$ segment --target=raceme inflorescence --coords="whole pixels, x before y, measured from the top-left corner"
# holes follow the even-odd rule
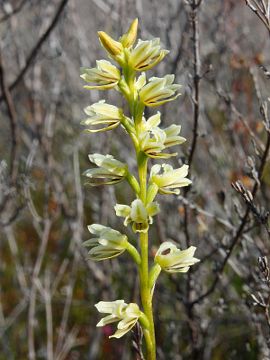
[[[108,56],[117,66],[106,60],[97,60],[95,68],[82,68],[81,77],[87,84],[83,88],[103,90],[114,89],[122,94],[129,107],[129,114],[125,114],[123,110],[102,100],[85,108],[86,119],[82,121],[86,132],[93,133],[112,130],[119,126],[123,129],[124,133],[130,137],[135,151],[138,170],[137,176],[131,173],[127,164],[115,158],[111,155],[91,154],[88,159],[97,166],[84,172],[89,184],[93,186],[118,183],[126,180],[134,193],[134,199],[130,205],[122,204],[115,204],[115,215],[123,219],[124,226],[131,226],[132,231],[138,235],[137,245],[125,235],[114,229],[100,224],[92,224],[88,228],[93,237],[83,244],[89,249],[89,259],[97,261],[111,259],[127,252],[136,264],[140,279],[140,290],[141,304],[131,303],[127,304],[124,300],[100,301],[95,305],[98,311],[106,315],[97,323],[98,327],[117,322],[117,330],[111,337],[119,338],[126,334],[138,321],[143,331],[145,342],[146,359],[151,360],[156,359],[155,331],[152,306],[155,284],[162,270],[169,273],[187,272],[192,265],[199,261],[194,255],[196,248],[192,246],[182,251],[174,243],[167,241],[161,244],[153,260],[153,265],[149,265],[148,230],[160,208],[156,200],[157,195],[179,194],[181,187],[189,186],[192,182],[187,178],[188,165],[175,169],[169,164],[153,165],[148,175],[148,159],[167,159],[178,154],[167,150],[186,141],[180,134],[181,126],[173,124],[165,128],[160,128],[161,116],[160,111],[146,119],[144,115],[146,107],[156,107],[176,99],[179,95],[180,85],[174,83],[174,75],[167,75],[163,78],[153,77],[147,79],[145,72],[153,68],[169,53],[161,47],[159,39],[145,41],[137,40],[138,19],[135,19],[126,33],[117,41],[104,32],[98,32],[99,39]]]

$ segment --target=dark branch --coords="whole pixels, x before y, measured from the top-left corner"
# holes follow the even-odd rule
[[[12,142],[11,143],[10,166],[10,170],[9,174],[10,174],[11,183],[14,184],[16,180],[18,169],[18,144],[19,138],[18,133],[18,129],[16,117],[16,113],[12,98],[8,88],[5,81],[5,75],[3,65],[2,55],[0,52],[0,85],[3,99],[6,105],[9,118]]]
[[[23,67],[17,77],[8,88],[10,92],[11,91],[20,83],[24,76],[27,71],[37,56],[42,46],[49,36],[57,24],[62,13],[65,7],[68,2],[68,0],[62,0],[50,24],[47,29],[41,37],[33,48],[26,60],[25,66]],[[0,101],[4,100],[3,99],[3,93],[1,97],[0,96]]]

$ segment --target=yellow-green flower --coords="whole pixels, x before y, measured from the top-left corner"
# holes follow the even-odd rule
[[[117,331],[112,335],[108,338],[120,338],[133,328],[133,327],[137,322],[144,314],[140,310],[137,304],[133,303],[126,304],[123,300],[115,300],[117,301],[107,302],[101,301],[95,305],[95,306],[100,313],[109,314],[100,320],[96,326],[101,327],[113,323],[118,322]]]
[[[158,128],[155,128],[150,131],[146,131],[139,134],[139,138],[140,148],[147,156],[154,158],[166,158],[171,156],[171,154],[163,154],[161,153],[164,148],[165,148],[164,143],[164,142],[166,138],[166,134],[162,130]]]
[[[81,70],[82,74],[80,75],[83,80],[89,83],[93,83],[93,85],[85,85],[84,88],[89,90],[93,89],[104,90],[109,89],[114,87],[118,84],[121,75],[119,69],[108,61],[104,60],[96,61],[96,68],[82,68]]]
[[[174,138],[174,142],[169,136],[168,138],[165,131],[157,127],[149,131],[142,132],[139,136],[140,147],[143,152],[148,156],[152,158],[161,159],[167,159],[177,155],[177,153],[166,153],[162,152],[165,148],[180,144],[183,142],[181,137],[178,137],[179,139]]]
[[[99,102],[85,108],[84,111],[89,117],[82,121],[81,124],[89,128],[84,131],[89,133],[101,132],[111,130],[117,127],[121,122],[124,117],[122,110],[112,105],[105,103],[105,100],[98,101]]]
[[[153,223],[153,216],[155,215],[160,211],[158,203],[154,202],[150,203],[146,207],[140,199],[135,199],[131,204],[131,206],[120,204],[116,204],[115,206],[116,216],[125,217],[124,224],[126,226],[130,223],[132,223],[132,228],[134,232],[147,232],[149,225]]]
[[[149,107],[153,107],[161,105],[165,103],[173,100],[177,98],[180,94],[176,94],[177,90],[182,86],[177,84],[173,84],[175,76],[171,74],[172,75],[167,75],[163,78],[154,77],[150,78],[148,83],[139,91],[140,99],[143,104]]]
[[[156,185],[157,189],[160,194],[179,194],[180,192],[179,188],[188,186],[193,182],[186,178],[188,171],[189,165],[184,165],[178,169],[174,169],[171,165],[166,164],[160,165],[157,164],[152,167],[150,174],[150,178],[149,183]],[[162,169],[164,173],[160,173]]]
[[[161,269],[169,273],[183,272],[184,273],[188,271],[191,266],[200,261],[200,260],[194,257],[194,254],[196,250],[196,247],[192,246],[185,250],[181,250],[176,247],[173,243],[169,242],[163,242],[159,248],[155,256],[155,263],[159,265]]]
[[[84,242],[83,245],[90,248],[90,250],[88,253],[89,259],[99,261],[116,257],[123,253],[126,249],[128,245],[128,240],[126,235],[124,235],[117,231],[108,227],[98,224],[93,224],[88,227],[89,232],[97,237],[91,239]]]
[[[157,38],[149,41],[145,41],[139,40],[136,46],[131,52],[129,58],[128,64],[135,70],[140,71],[144,71],[152,69],[156,65],[162,60],[169,51],[161,49],[160,44],[160,39]]]
[[[125,179],[128,173],[128,166],[124,163],[121,162],[115,159],[112,155],[90,154],[89,157],[90,161],[96,164],[98,168],[89,169],[85,171],[84,175],[88,177],[89,181],[88,182],[89,185],[94,186],[113,184],[118,183]]]
[[[164,129],[160,129],[158,126],[160,123],[160,112],[156,112],[158,113],[154,115],[147,120],[143,118],[141,127],[141,131],[139,134],[139,142],[141,151],[145,152],[146,155],[153,158],[161,158],[166,159],[171,157],[177,155],[177,153],[163,153],[162,151],[167,148],[173,146],[181,144],[187,140],[179,135],[182,126],[172,125]]]

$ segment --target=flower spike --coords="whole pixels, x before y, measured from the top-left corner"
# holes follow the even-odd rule
[[[148,177],[148,165],[149,158],[158,159],[167,159],[178,154],[167,151],[167,149],[185,142],[185,138],[180,136],[181,126],[173,124],[165,128],[160,127],[161,117],[159,112],[146,119],[144,115],[146,107],[157,107],[175,99],[179,96],[180,85],[174,83],[175,76],[170,74],[161,78],[153,77],[148,80],[145,72],[158,65],[169,52],[160,46],[160,39],[155,39],[137,42],[138,24],[138,19],[134,19],[127,30],[117,41],[103,31],[98,32],[99,39],[109,58],[118,63],[119,68],[105,60],[97,60],[95,68],[83,68],[81,78],[87,83],[84,88],[98,90],[115,89],[123,96],[129,109],[130,117],[125,116],[122,109],[106,103],[104,99],[88,107],[84,110],[88,117],[82,123],[90,133],[108,131],[119,126],[131,139],[135,151],[138,171],[136,177],[129,171],[128,165],[115,159],[110,155],[90,154],[89,159],[98,167],[86,170],[85,174],[91,186],[119,183],[124,180],[128,183],[132,190],[135,198],[129,206],[124,204],[115,204],[116,215],[123,218],[125,226],[131,225],[132,231],[139,234],[139,244],[133,245],[128,240],[127,236],[114,229],[98,224],[92,224],[88,228],[93,237],[83,244],[89,248],[89,258],[96,261],[114,258],[126,252],[132,257],[138,268],[140,280],[140,291],[143,313],[135,303],[126,303],[122,300],[107,302],[101,301],[95,305],[99,312],[106,315],[98,322],[97,327],[117,322],[117,329],[111,337],[119,338],[126,334],[139,321],[143,331],[147,359],[156,359],[155,332],[152,307],[152,301],[156,282],[162,270],[170,273],[185,272],[194,264],[199,261],[194,255],[196,248],[192,246],[182,251],[170,242],[166,242],[161,245],[155,256],[153,267],[149,263],[149,240],[148,233],[149,227],[153,222],[153,217],[160,211],[158,202],[154,201],[157,194],[179,194],[181,187],[190,185],[191,181],[187,178],[189,166],[185,165],[176,169],[166,164],[153,166]]]

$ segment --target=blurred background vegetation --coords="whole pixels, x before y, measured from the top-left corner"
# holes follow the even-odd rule
[[[81,243],[89,238],[86,225],[97,222],[123,230],[122,222],[114,216],[114,202],[129,203],[131,199],[129,189],[123,185],[93,189],[86,186],[82,173],[90,166],[87,155],[94,152],[114,154],[117,159],[127,161],[131,169],[136,170],[129,141],[118,128],[112,137],[110,132],[95,137],[83,134],[80,122],[83,118],[83,108],[101,99],[122,106],[120,98],[115,92],[85,91],[79,75],[80,66],[93,67],[96,59],[102,59],[105,55],[99,44],[96,32],[102,29],[116,38],[126,31],[131,20],[138,16],[140,25],[140,38],[145,40],[160,36],[163,46],[171,52],[154,71],[155,77],[170,73],[176,74],[176,82],[182,84],[182,97],[161,108],[163,125],[180,124],[187,142],[178,149],[179,157],[171,161],[172,165],[189,164],[193,186],[176,197],[159,197],[162,210],[151,230],[151,251],[153,255],[161,242],[172,239],[183,248],[191,244],[198,247],[196,256],[202,260],[189,274],[167,276],[163,273],[157,285],[155,301],[158,359],[171,360],[270,359],[269,272],[267,258],[270,254],[268,211],[269,207],[270,163],[268,155],[270,144],[270,126],[268,110],[270,82],[269,0],[221,0],[1,0],[0,5],[0,122],[0,360],[47,359],[51,360],[80,359],[136,359],[132,340],[138,343],[138,333],[130,334],[119,340],[107,340],[112,328],[95,329],[99,317],[93,305],[98,301],[122,298],[129,302],[138,300],[138,274],[127,256],[100,263],[89,262]]]

